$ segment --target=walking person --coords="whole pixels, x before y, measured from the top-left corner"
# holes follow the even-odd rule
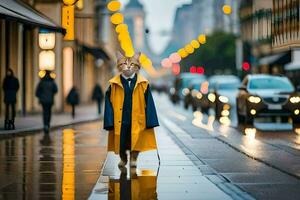
[[[104,129],[109,130],[108,143],[108,151],[114,151],[115,153],[120,155],[121,160],[118,165],[121,171],[126,171],[124,169],[128,161],[127,156],[127,150],[130,154],[130,167],[136,168],[137,164],[137,158],[140,152],[157,149],[154,131],[154,127],[159,126],[154,102],[152,96],[148,80],[139,74],[140,66],[139,58],[140,54],[136,54],[132,57],[127,57],[118,52],[117,59],[118,57],[117,64],[120,73],[114,77],[109,81],[110,85],[106,93],[105,98]]]
[[[101,112],[101,109],[103,98],[104,97],[103,92],[100,85],[98,84],[96,84],[94,88],[92,96],[92,100],[96,101],[98,106],[98,113],[100,116]]]
[[[54,103],[54,96],[57,92],[58,91],[57,86],[54,80],[50,75],[50,71],[46,70],[45,75],[40,81],[37,87],[36,92],[36,97],[38,97],[39,101],[42,106],[43,110],[43,117],[44,131],[47,135],[49,133],[51,117],[51,109]]]
[[[72,118],[75,118],[75,106],[79,104],[79,94],[76,87],[74,86],[73,86],[70,91],[68,95],[67,96],[67,102],[70,106],[71,104],[72,110]]]
[[[13,130],[15,129],[15,125],[16,107],[16,96],[17,92],[19,89],[19,83],[18,79],[14,76],[13,70],[9,68],[6,73],[6,77],[4,79],[2,87],[3,87],[4,93],[5,113],[5,124],[4,129],[7,130]]]

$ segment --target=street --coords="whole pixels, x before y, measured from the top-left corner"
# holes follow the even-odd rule
[[[291,130],[273,131],[266,131],[251,127],[245,128],[223,125],[198,111],[185,110],[182,105],[173,106],[166,95],[155,93],[154,97],[159,117],[160,125],[156,132],[161,162],[159,166],[156,152],[151,151],[142,154],[138,161],[137,172],[132,172],[125,178],[117,167],[118,157],[106,152],[107,138],[107,133],[103,130],[101,121],[72,126],[55,130],[48,136],[41,132],[35,134],[0,140],[0,181],[0,199],[88,199],[110,199],[119,192],[115,184],[121,184],[125,182],[125,187],[131,184],[136,185],[135,180],[141,181],[145,184],[150,183],[143,188],[139,187],[143,195],[147,187],[149,196],[144,196],[145,199],[268,199],[298,199],[300,189],[299,170],[299,136]],[[260,123],[256,126],[272,127],[272,125]],[[136,199],[132,195],[130,199]]]

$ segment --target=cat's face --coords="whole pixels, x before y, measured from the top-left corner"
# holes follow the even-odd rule
[[[119,52],[117,54],[117,65],[119,70],[123,75],[127,77],[131,77],[133,74],[138,72],[140,68],[140,64],[139,59],[140,54],[138,53],[136,54],[132,57],[127,57],[123,55]]]

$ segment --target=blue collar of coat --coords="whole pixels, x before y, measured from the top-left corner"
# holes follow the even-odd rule
[[[117,75],[111,79],[109,81],[110,85],[111,84],[113,83],[118,85],[123,88],[123,86],[121,82],[121,74],[119,74]],[[137,85],[143,82],[148,82],[148,80],[138,73],[137,76],[137,81],[135,87],[135,89]]]

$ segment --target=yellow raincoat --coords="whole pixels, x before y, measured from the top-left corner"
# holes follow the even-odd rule
[[[153,128],[146,128],[146,104],[144,95],[148,87],[149,83],[142,75],[138,74],[136,84],[133,91],[132,98],[132,104],[131,141],[131,150],[140,152],[144,151],[153,150],[157,148],[156,143],[155,136]],[[109,81],[111,90],[110,97],[110,101],[112,105],[113,111],[113,128],[115,129],[109,131],[108,144],[108,151],[113,151],[117,154],[119,153],[120,145],[121,124],[122,120],[122,110],[124,99],[124,89],[121,80],[120,75],[117,75]]]

